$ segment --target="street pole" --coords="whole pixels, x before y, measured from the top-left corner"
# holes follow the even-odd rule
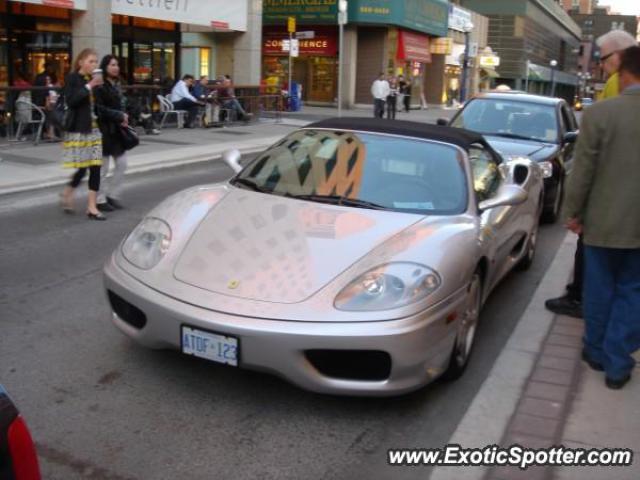
[[[347,0],[340,0],[338,7],[339,41],[338,64],[338,117],[342,117],[343,95],[343,88],[344,52],[344,26],[347,22],[347,9],[348,5]]]
[[[470,34],[473,28],[473,24],[469,23],[464,26],[465,42],[465,49],[463,57],[463,65],[461,87],[461,96],[460,100],[463,105],[466,102],[467,90],[468,64],[469,60]]]
[[[555,60],[550,61],[551,71],[551,97],[555,97],[556,84],[555,77],[555,71],[558,64],[559,63]]]
[[[529,90],[529,84],[530,66],[530,62],[527,58],[526,63],[526,69],[525,86],[525,90],[528,94]]]
[[[290,31],[289,36],[289,62],[288,67],[289,65],[288,80],[288,90],[289,102],[291,102],[292,96],[292,74],[293,66],[292,45],[293,35]]]

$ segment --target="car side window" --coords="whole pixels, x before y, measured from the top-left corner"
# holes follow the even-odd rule
[[[567,108],[564,104],[561,108],[561,113],[562,131],[565,133],[575,131],[576,129],[574,122],[572,120],[572,115],[568,112]]]
[[[500,183],[500,176],[497,162],[490,153],[485,150],[482,146],[474,145],[469,148],[469,155],[474,185],[474,191],[479,202],[487,199],[493,196],[498,188]]]

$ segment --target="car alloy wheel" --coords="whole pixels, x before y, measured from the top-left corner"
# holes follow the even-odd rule
[[[468,363],[473,347],[479,319],[481,307],[482,283],[480,273],[476,272],[473,276],[468,288],[466,304],[460,320],[454,348],[448,369],[444,374],[444,378],[450,380],[456,379],[462,375]]]

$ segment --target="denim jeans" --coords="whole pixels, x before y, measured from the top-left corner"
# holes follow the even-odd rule
[[[621,380],[634,368],[635,362],[631,354],[640,347],[640,249],[617,249],[594,247],[585,245],[585,264],[583,304],[585,323],[585,332],[584,341],[586,352],[591,359],[602,364],[608,377],[614,380]]]

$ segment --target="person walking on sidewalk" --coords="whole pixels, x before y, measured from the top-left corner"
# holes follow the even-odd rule
[[[379,77],[373,83],[371,89],[372,96],[374,97],[374,118],[384,118],[384,113],[386,100],[390,93],[390,87],[388,82],[385,78],[385,73],[380,73]]]
[[[390,92],[386,99],[387,105],[387,118],[395,120],[397,111],[398,86],[396,77],[391,77],[389,81]]]
[[[602,67],[609,76],[606,86],[600,99],[614,98],[619,94],[618,79],[618,70],[620,66],[620,56],[622,51],[627,48],[636,45],[635,39],[625,31],[614,30],[598,38],[597,43],[600,47],[600,62]],[[566,315],[582,319],[583,313],[582,302],[583,284],[584,252],[582,236],[579,236],[574,259],[573,281],[567,287],[565,295],[547,300],[545,304],[548,309],[557,314]]]
[[[640,123],[637,118],[640,107],[640,47],[634,46],[622,52],[619,73],[621,95],[595,104],[585,111],[576,150],[574,169],[569,179],[564,213],[570,230],[583,236],[585,248],[584,298],[585,329],[583,358],[593,369],[605,371],[607,387],[618,390],[629,380],[635,364],[632,354],[640,347],[640,208]]]
[[[409,113],[410,109],[411,93],[411,85],[410,81],[407,81],[403,75],[398,76],[399,95],[400,93],[401,102],[404,107],[405,113]]]
[[[100,169],[102,162],[102,140],[95,111],[94,89],[103,83],[102,73],[94,71],[98,65],[97,52],[92,49],[84,49],[79,54],[74,64],[74,71],[67,76],[64,92],[66,103],[68,107],[68,118],[66,122],[66,131],[63,144],[64,156],[64,167],[78,169],[62,193],[62,205],[65,212],[73,213],[73,199],[75,191],[89,169],[89,185],[87,213],[89,219],[96,220],[107,220],[97,208],[97,195],[100,185]]]
[[[120,85],[120,71],[117,58],[110,54],[103,57],[99,68],[104,72],[105,82],[95,90],[96,105],[98,117],[98,122],[102,136],[102,156],[103,162],[101,170],[101,186],[97,201],[99,211],[107,212],[122,208],[120,197],[124,175],[127,167],[127,156],[123,142],[121,128],[128,126],[128,116],[125,112],[125,102]],[[114,166],[114,172],[111,180],[107,179],[111,158],[113,158]]]

